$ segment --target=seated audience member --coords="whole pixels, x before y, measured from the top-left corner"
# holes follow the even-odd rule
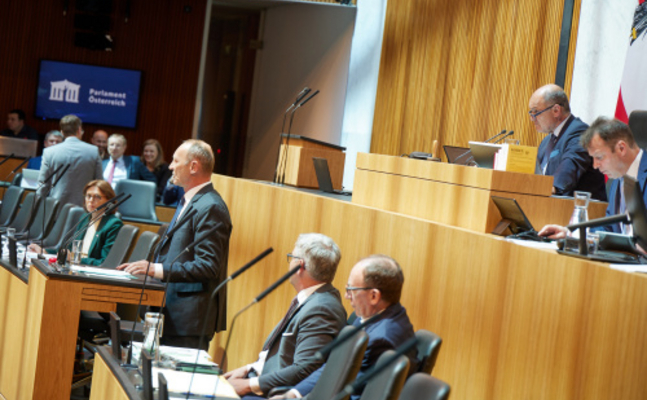
[[[123,179],[140,180],[144,180],[154,182],[156,181],[155,177],[140,161],[138,157],[124,155],[127,146],[126,139],[122,134],[112,134],[108,140],[108,147],[109,159],[102,161],[103,169],[103,176],[106,181],[109,182],[114,190],[118,181]]]
[[[45,135],[44,148],[47,148],[52,146],[63,142],[64,138],[63,134],[59,130],[54,130],[49,132]],[[40,170],[41,165],[42,161],[42,156],[37,156],[39,157],[34,157],[30,159],[27,165],[27,169],[33,169]]]
[[[304,379],[322,365],[322,362],[315,362],[313,358],[316,352],[336,337],[345,324],[346,314],[341,302],[340,294],[331,284],[334,278],[341,255],[338,247],[334,241],[327,236],[312,233],[300,235],[291,254],[288,254],[289,269],[299,267],[298,272],[289,279],[297,293],[283,319],[274,329],[265,343],[257,361],[229,372],[225,376],[241,397],[248,394],[265,395],[276,386],[293,386]]]
[[[164,205],[171,206],[176,206],[181,198],[183,197],[185,193],[184,189],[180,186],[172,184],[172,179],[167,182],[167,183],[163,191],[161,201]]]
[[[34,140],[39,140],[39,135],[36,130],[25,124],[25,120],[26,116],[24,111],[19,109],[10,110],[7,117],[7,128],[1,131],[0,132],[0,136]]]
[[[590,192],[594,199],[606,201],[605,181],[603,175],[598,171],[594,170],[591,158],[580,144],[580,136],[588,126],[579,119],[571,114],[568,98],[562,88],[553,84],[540,87],[531,97],[529,103],[529,115],[537,131],[548,134],[542,141],[538,149],[536,173],[554,176],[553,193],[558,195],[573,196],[573,191],[581,191]]]
[[[172,172],[169,168],[169,165],[165,162],[162,148],[160,143],[154,139],[149,139],[144,142],[144,147],[143,154],[141,157],[141,161],[151,173],[155,175],[157,187],[156,197],[156,201],[160,202],[165,188],[171,176]]]
[[[643,194],[643,200],[647,205],[647,193],[645,189],[647,178],[647,157],[643,157],[643,150],[638,147],[629,126],[618,120],[600,117],[593,123],[581,137],[581,145],[586,148],[593,159],[594,167],[615,181],[611,185],[608,206],[606,212],[607,216],[624,213],[625,209],[624,198],[622,194],[623,176],[627,175],[637,180],[640,184]],[[540,230],[539,235],[555,239],[564,238],[567,234],[567,228],[557,225],[548,225]],[[630,225],[617,223],[594,230],[604,230],[619,233],[629,233]]]
[[[116,239],[117,235],[123,224],[119,218],[113,214],[105,215],[86,230],[86,232],[75,238],[83,240],[82,251],[83,255],[81,260],[81,264],[98,266],[103,263],[114,243]],[[115,193],[111,186],[105,181],[101,180],[95,180],[88,183],[84,188],[85,204],[85,208],[88,213],[83,217],[82,222],[75,232],[79,232],[86,228],[90,220],[90,215],[96,208],[115,197]],[[29,244],[29,251],[41,252],[41,247],[35,244]],[[59,249],[44,249],[51,254],[56,254]]]
[[[91,143],[96,146],[99,150],[99,155],[101,158],[101,160],[105,160],[109,158],[109,155],[107,150],[108,136],[107,132],[103,130],[98,130],[93,133],[93,135],[91,139]]]
[[[377,362],[378,358],[387,350],[394,350],[416,335],[404,307],[400,304],[400,300],[404,278],[401,268],[395,260],[385,255],[372,255],[359,261],[351,270],[346,288],[346,297],[350,302],[357,316],[352,325],[357,326],[367,319],[379,314],[376,320],[372,322],[364,328],[369,336],[368,343],[360,369],[359,376],[364,373]],[[305,396],[311,392],[322,373],[324,365],[304,380],[298,384],[284,396],[276,396],[272,398],[299,398]],[[416,355],[414,349],[408,356],[411,363],[409,369],[410,373],[416,370]],[[352,399],[359,398],[361,394],[360,390]]]

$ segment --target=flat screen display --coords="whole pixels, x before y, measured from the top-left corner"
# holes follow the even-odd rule
[[[46,119],[59,119],[68,114],[75,114],[85,123],[90,123],[129,128],[136,128],[141,76],[141,71],[69,63],[47,60],[41,60],[38,83],[36,107],[36,117]]]

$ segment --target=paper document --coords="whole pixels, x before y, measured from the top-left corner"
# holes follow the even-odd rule
[[[103,276],[107,276],[120,279],[139,279],[127,272],[119,270],[113,269],[96,267],[86,266],[72,266],[70,269],[73,271],[81,272],[90,275]]]
[[[526,247],[536,248],[540,249],[551,250],[558,250],[557,242],[541,242],[529,240],[511,239],[504,239],[507,241]]]
[[[614,269],[631,273],[647,273],[647,265],[643,264],[610,264],[609,267],[613,269]]]

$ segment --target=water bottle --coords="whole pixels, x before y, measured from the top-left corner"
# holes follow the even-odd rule
[[[588,221],[588,207],[592,193],[586,192],[575,191],[574,194],[574,210],[572,215],[569,221],[569,225],[581,223]],[[574,238],[579,238],[580,232],[579,228],[574,231],[569,233],[569,237],[570,236]],[[588,234],[588,227],[587,232]]]
[[[145,319],[143,331],[144,335],[144,340],[141,348],[147,350],[155,362],[159,362],[160,358],[159,346],[160,344],[160,338],[162,335],[164,316],[162,314],[153,312],[147,312],[145,315]]]

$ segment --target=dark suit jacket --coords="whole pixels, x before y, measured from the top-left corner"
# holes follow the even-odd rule
[[[164,280],[169,279],[170,283],[168,289],[165,310],[164,335],[179,336],[200,336],[203,322],[207,317],[207,334],[210,339],[215,331],[226,330],[226,289],[220,291],[213,306],[211,315],[206,316],[210,295],[217,285],[226,278],[229,244],[232,227],[228,207],[210,183],[195,194],[182,215],[186,215],[194,209],[198,212],[162,244],[158,261],[163,264]],[[182,254],[178,260],[171,265],[172,260],[185,250],[189,244],[197,240],[201,240],[192,250]],[[208,238],[205,233],[220,222],[221,226]]]
[[[571,115],[567,120],[560,134],[559,139],[550,155],[545,174],[554,176],[554,186],[558,195],[573,196],[573,191],[581,191],[590,192],[594,198],[606,202],[606,191],[604,177],[598,170],[594,169],[592,159],[580,144],[580,136],[589,127],[583,121]],[[540,174],[540,167],[541,161],[550,140],[550,135],[547,135],[542,141],[538,149],[537,158],[537,169]]]
[[[308,297],[304,303],[300,305],[287,324],[282,334],[269,349],[262,373],[259,377],[259,385],[265,395],[273,388],[279,386],[293,386],[304,379],[319,367],[322,363],[313,363],[314,354],[322,347],[335,338],[346,323],[346,313],[342,305],[339,292],[330,284],[325,284]],[[268,340],[273,335],[269,334]]]
[[[644,187],[647,186],[647,152],[644,150],[640,163],[637,177],[643,196],[643,201],[647,206],[647,192]],[[620,186],[620,179],[614,179],[611,183],[608,206],[606,212],[606,216],[617,215],[617,202],[618,190],[623,190]],[[614,224],[594,229],[595,230],[603,230],[618,233],[622,233],[621,227],[619,223]]]
[[[138,157],[134,156],[130,156],[124,155],[123,158],[127,173],[127,179],[138,180],[143,180],[147,181],[156,182],[155,175],[148,170]],[[110,158],[102,160],[102,167],[104,171],[108,164]]]
[[[378,358],[386,351],[395,349],[410,339],[415,336],[414,329],[404,308],[398,303],[390,306],[381,313],[377,320],[368,325],[365,329],[369,338],[366,350],[358,376],[364,373],[377,362]],[[294,387],[304,396],[311,392],[322,373],[324,365],[307,378]],[[417,363],[415,351],[408,355],[411,365],[408,371],[412,372],[417,369]],[[361,324],[360,317],[354,320],[352,325],[357,326]]]

